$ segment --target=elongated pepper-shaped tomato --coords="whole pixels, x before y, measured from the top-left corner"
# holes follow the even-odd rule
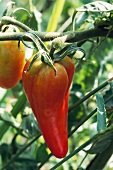
[[[30,70],[28,71],[27,71],[29,64],[31,61],[30,59],[26,64],[24,68],[22,80],[23,80],[23,85],[26,94],[30,103],[31,107],[38,122],[40,129],[45,140],[47,145],[55,157],[59,158],[63,158],[66,154],[68,150],[68,137],[67,124],[68,108],[68,104],[69,88],[73,77],[74,71],[74,65],[69,57],[66,58],[59,62],[55,62],[54,65],[56,72],[47,64],[42,63],[41,61],[37,59],[33,64]]]

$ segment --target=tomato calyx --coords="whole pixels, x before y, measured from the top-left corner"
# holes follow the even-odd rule
[[[55,72],[56,74],[56,69],[53,64],[53,61],[52,60],[44,50],[41,50],[35,54],[28,67],[27,71],[29,71],[31,68],[33,64],[38,58],[39,57],[41,56],[41,60],[42,62],[48,64],[52,69],[53,67],[53,69]]]
[[[22,41],[24,44],[25,45],[28,47],[28,44],[27,46],[24,40],[24,36],[26,36],[30,38],[33,42],[35,47],[37,48],[37,52],[34,56],[31,62],[30,63],[27,71],[29,71],[31,68],[33,64],[37,59],[38,58],[40,57],[42,62],[48,64],[55,72],[56,74],[56,70],[54,66],[54,62],[56,62],[62,60],[64,57],[69,56],[71,59],[74,56],[77,51],[81,51],[83,53],[82,57],[78,58],[74,57],[76,58],[74,59],[81,60],[85,57],[85,51],[80,47],[76,47],[78,46],[74,43],[66,46],[61,50],[55,53],[55,49],[56,50],[53,46],[50,50],[50,53],[48,50],[45,46],[44,44],[35,32],[31,31],[29,31],[21,38],[23,38]],[[31,48],[30,46],[29,48]]]
[[[76,54],[77,51],[81,51],[83,53],[82,57],[78,58],[75,58],[77,60],[82,60],[85,56],[85,51],[80,47],[76,47],[78,46],[74,43],[69,45],[68,45],[64,47],[64,48],[53,55],[53,61],[56,62],[54,61],[59,61],[63,59],[64,57],[69,56],[70,58],[74,58],[72,57]]]
[[[42,62],[47,63],[52,69],[53,67],[53,69],[55,72],[56,74],[56,69],[53,64],[54,62],[53,61],[48,54],[44,51],[42,51],[42,53],[41,58]]]
[[[32,63],[30,63],[27,71],[29,71],[31,68],[33,64],[37,59],[40,55],[41,59],[41,61],[44,63],[48,64],[55,72],[56,74],[56,68],[54,67],[54,63],[47,53],[43,50],[40,50],[40,51],[36,53],[36,56],[35,54],[31,62]]]
[[[55,72],[56,74],[56,68],[54,67],[54,63],[51,58],[47,49],[44,44],[41,40],[34,32],[30,31],[28,32],[23,36],[26,36],[30,38],[34,43],[34,45],[37,49],[38,52],[34,56],[31,62],[30,63],[27,71],[29,71],[31,68],[33,64],[37,59],[39,57],[40,57],[42,62],[48,64],[52,69],[53,67],[53,69]],[[25,45],[26,45],[23,39],[22,40],[22,41],[24,44]]]

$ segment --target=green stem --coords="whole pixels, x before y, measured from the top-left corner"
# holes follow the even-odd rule
[[[29,2],[30,12],[33,12],[33,8],[34,10],[32,0],[29,0]]]
[[[11,112],[14,117],[16,117],[19,112],[23,109],[26,103],[27,99],[25,93],[23,92],[21,96],[20,96],[18,100],[14,106]]]
[[[86,153],[86,154],[83,158],[78,167],[77,170],[79,170],[82,164],[88,155],[88,153]]]
[[[58,37],[64,37],[64,36],[66,37],[65,42],[71,42],[69,43],[76,42],[80,42],[78,43],[80,46],[82,42],[82,45],[85,41],[91,38],[98,37],[104,37],[108,34],[108,30],[104,29],[96,28],[92,29],[83,31],[75,32],[73,31],[61,33],[59,32],[47,32],[31,31],[33,32],[39,37],[43,41],[50,41]],[[21,37],[24,36],[25,32],[21,32],[19,33],[10,33],[12,34],[6,33],[0,33],[0,41],[13,40],[20,40]],[[26,27],[26,25],[16,20],[16,22],[13,21],[15,21],[14,19],[12,20],[9,16],[10,20],[9,21],[7,16],[7,20],[6,17],[3,17],[3,24],[1,19],[1,24],[0,26],[6,24],[12,24],[17,26],[21,28],[26,31],[30,31],[32,30],[28,27]],[[113,39],[113,30],[109,35],[108,37],[112,39]],[[28,36],[27,38],[26,36],[25,41],[31,41],[31,40]],[[4,21],[6,20],[6,22]]]
[[[70,112],[80,104],[82,103],[90,97],[103,88],[107,85],[109,84],[110,80],[108,80],[105,82],[104,83],[93,90],[81,99],[72,106],[69,108],[69,112]]]
[[[4,95],[0,101],[0,104],[3,102],[6,97],[10,92],[10,90],[6,90],[5,94]]]
[[[8,24],[12,24],[17,26],[21,28],[26,31],[30,31],[33,30],[24,24],[20,22],[15,19],[8,16],[5,16],[1,18],[1,24],[3,25]]]
[[[81,120],[78,124],[79,125],[75,125],[77,126],[69,133],[68,137],[70,137],[80,126],[84,123],[91,117],[96,113],[97,109],[94,110],[87,116]]]
[[[50,20],[47,28],[47,32],[55,31],[57,27],[59,19],[61,15],[65,1],[66,0],[56,0],[56,2],[54,6]]]

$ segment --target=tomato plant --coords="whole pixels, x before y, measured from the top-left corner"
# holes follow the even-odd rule
[[[1,141],[0,148],[0,170],[6,169],[10,170],[21,169],[25,170],[48,169],[79,169],[92,170],[113,169],[112,161],[113,145],[113,95],[113,62],[112,58],[113,54],[112,49],[113,29],[113,7],[112,3],[104,0],[100,1],[82,0],[77,1],[75,0],[62,1],[58,0],[54,1],[49,0],[47,1],[43,0],[38,2],[34,0],[30,1],[25,0],[23,1],[7,2],[5,1],[0,1],[1,10],[0,11],[1,18],[0,23],[0,31],[5,25],[18,27],[21,32],[16,33],[12,32],[0,32],[0,55],[0,59],[0,77],[2,77],[1,84],[5,81],[7,86],[0,86],[7,89],[0,88],[0,137]],[[25,48],[26,52],[25,56],[27,61],[25,67],[21,64],[23,60],[21,55],[25,55],[23,44],[31,48]],[[21,72],[20,78],[14,86],[9,86],[11,81],[14,82],[17,78],[17,76]],[[37,57],[44,56],[44,54],[52,59],[49,64],[48,59],[41,58],[41,60]],[[17,41],[21,41],[19,51]],[[36,57],[30,58],[36,52]],[[22,82],[18,83],[22,76]],[[55,158],[64,158],[59,160]],[[34,45],[34,38],[36,42]],[[16,84],[17,86],[12,89]],[[83,55],[84,51],[86,55]],[[72,78],[73,82],[71,86]],[[4,10],[5,5],[6,9]]]

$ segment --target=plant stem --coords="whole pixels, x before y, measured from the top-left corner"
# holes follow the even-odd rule
[[[8,16],[5,16],[1,18],[1,23],[2,25],[7,24],[12,24],[17,26],[21,28],[26,31],[30,31],[33,30],[24,24],[20,22],[15,19]]]
[[[27,101],[27,99],[25,93],[23,92],[21,96],[20,96],[18,100],[14,106],[11,112],[14,117],[18,116],[17,115],[20,111],[21,110],[23,109]]]
[[[57,32],[44,32],[32,31],[33,32],[39,37],[43,41],[50,41],[58,37],[64,37],[64,36],[66,37],[65,42],[69,42],[71,43],[75,42],[79,42],[79,45],[81,41],[82,43],[91,38],[98,37],[105,37],[107,35],[108,31],[105,29],[95,28],[93,29],[78,32],[74,32],[72,31],[63,33]],[[25,32],[21,32],[19,33],[10,33],[12,34],[6,33],[0,33],[0,41],[13,40],[20,40],[21,37],[24,36]],[[18,21],[14,22],[14,18],[12,22],[12,20],[9,21],[8,19],[5,24],[5,22],[4,20],[3,25],[6,24],[11,24],[10,23],[19,27],[26,31],[30,31],[32,30],[28,27],[26,29],[26,25],[22,24]],[[113,39],[113,31],[109,34],[108,38],[109,38]],[[28,36],[27,38],[26,36],[25,41],[31,41],[31,40]]]
[[[78,167],[77,170],[79,170],[82,164],[86,158],[88,154],[87,152],[86,154],[83,158]]]
[[[33,5],[32,0],[29,0],[29,2],[30,12],[33,12]]]
[[[62,12],[65,1],[66,0],[56,0],[56,2],[54,6],[50,20],[47,28],[47,32],[55,31],[57,27],[60,16]]]
[[[99,29],[101,28],[96,28],[92,29],[78,32],[71,31],[63,33],[57,32],[42,32],[34,31],[35,35],[36,34],[40,37],[42,41],[49,41],[54,39],[55,38],[59,37],[66,36],[66,42],[79,42],[79,43],[91,38],[98,37],[106,37],[106,36],[110,38],[113,38],[113,32],[112,30],[109,34],[109,31],[103,28]],[[1,18],[1,20],[0,27],[5,24],[10,24],[15,25],[21,28],[26,31],[30,31],[32,30],[33,32],[33,30],[24,24],[20,22],[15,19],[8,16],[5,16]],[[4,33],[3,35],[3,32],[0,36],[0,39],[1,41],[6,40],[20,40],[21,36],[22,36],[26,33],[12,33],[10,36],[8,33]],[[25,40],[29,41],[30,39],[28,38]]]
[[[58,32],[63,32],[72,22],[72,16],[68,18],[64,23],[58,30]]]
[[[84,123],[91,117],[96,113],[97,109],[94,109],[90,114],[82,119],[78,124],[79,125],[75,125],[77,126],[69,133],[68,137],[70,137],[80,126]]]
[[[70,112],[76,107],[80,104],[82,103],[90,97],[103,88],[107,85],[109,84],[109,80],[108,80],[101,85],[96,88],[86,95],[84,97],[74,104],[72,104],[74,105],[69,108],[69,112]]]
[[[10,90],[6,90],[5,94],[4,95],[0,101],[0,106],[1,104],[9,93],[10,93]]]

